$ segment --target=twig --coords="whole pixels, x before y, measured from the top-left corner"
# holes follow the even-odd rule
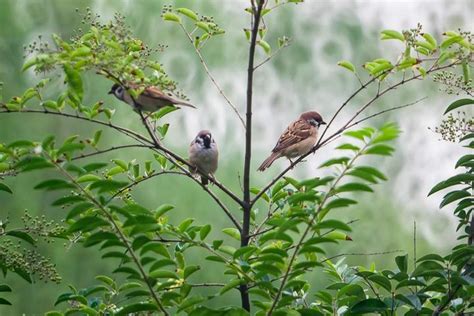
[[[102,150],[98,150],[95,152],[90,153],[86,154],[82,154],[72,158],[71,160],[77,160],[90,157],[92,156],[99,155],[104,153],[122,149],[127,148],[152,148],[154,147],[150,145],[138,144],[129,144],[131,145],[127,145],[113,146],[107,149]]]
[[[424,97],[422,98],[417,100],[413,102],[398,106],[391,107],[391,108],[380,111],[374,114],[370,115],[352,123],[353,124],[348,125],[347,128],[348,129],[365,121],[375,117],[379,116],[388,112],[389,112],[405,108],[411,106],[415,105],[427,99],[429,97]]]
[[[382,255],[386,255],[396,253],[405,252],[402,250],[395,250],[391,251],[380,252],[364,253],[344,253],[332,256],[325,259],[320,262],[323,263],[339,257],[346,256],[367,256]]]
[[[284,48],[285,48],[290,44],[285,44],[277,48],[270,56],[269,56],[264,60],[254,67],[254,71],[255,70],[262,66],[269,61],[275,56]]]
[[[45,110],[41,110],[23,109],[19,111],[0,110],[0,114],[23,113],[29,113],[44,114],[62,116],[62,117],[78,119],[108,127],[116,130],[138,141],[143,144],[147,143],[152,145],[152,142],[140,134],[133,131],[117,125],[111,123],[80,116],[77,114],[71,114],[60,112],[56,112]]]
[[[187,31],[183,24],[179,23],[184,32],[188,38],[191,44],[199,58],[200,61],[207,75],[218,91],[220,93],[227,103],[238,117],[242,124],[245,130],[246,126],[246,125],[243,118],[235,106],[226,95],[211,73],[200,51],[194,45],[193,40],[191,36]]]
[[[138,180],[134,181],[128,185],[122,188],[112,195],[105,203],[106,206],[109,203],[115,198],[128,190],[133,187],[145,181],[158,176],[167,174],[171,174],[186,175],[183,173],[178,171],[174,171],[164,170],[157,173],[155,173],[147,177],[144,177]]]

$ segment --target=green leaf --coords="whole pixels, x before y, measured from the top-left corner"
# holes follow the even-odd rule
[[[168,204],[164,204],[160,206],[155,210],[156,217],[158,218],[162,216],[166,213],[173,209],[175,207],[172,205]]]
[[[404,35],[399,32],[395,30],[384,30],[381,32],[382,36],[381,39],[384,40],[395,39],[404,42],[405,40]]]
[[[10,188],[10,187],[3,183],[0,183],[0,191],[3,191],[8,193],[13,194],[13,192]]]
[[[162,15],[162,16],[165,21],[170,21],[174,22],[181,23],[181,20],[179,16],[171,12],[167,12]]]
[[[84,57],[90,55],[91,51],[92,50],[88,47],[83,45],[84,46],[79,47],[72,52],[70,56],[74,58],[75,57]]]
[[[345,68],[351,71],[351,72],[355,72],[355,66],[350,62],[346,60],[342,60],[344,61],[339,61],[337,64],[337,65]]]
[[[450,37],[443,41],[440,45],[441,49],[445,49],[452,45],[456,43],[459,43],[465,39],[462,36],[458,35]]]
[[[336,229],[346,231],[352,231],[352,230],[346,223],[336,220],[327,220],[316,224],[314,227],[314,229]]]
[[[179,278],[174,272],[166,270],[157,270],[149,272],[151,273],[148,275],[153,278],[166,278],[179,279]]]
[[[243,309],[239,307],[234,307],[232,306],[218,309],[218,310],[209,308],[204,306],[200,306],[195,309],[189,313],[189,316],[249,316],[249,313]]]
[[[205,301],[205,298],[201,296],[193,296],[189,297],[184,300],[183,300],[178,309],[177,312],[178,313],[188,308],[204,301]]]
[[[468,165],[471,161],[474,162],[474,154],[469,154],[462,156],[457,162],[454,168],[459,168],[457,167]]]
[[[262,47],[267,55],[270,55],[271,53],[271,47],[269,43],[263,40],[260,40],[256,43],[261,47]]]
[[[237,287],[238,286],[242,283],[242,280],[237,278],[231,280],[223,287],[219,293],[221,295],[232,289]]]
[[[69,204],[72,204],[84,201],[86,199],[81,196],[71,195],[73,196],[68,196],[60,198],[56,200],[51,204],[54,206],[61,206]]]
[[[35,245],[36,242],[35,241],[29,234],[25,232],[12,230],[13,231],[7,231],[5,234],[9,236],[15,237],[23,240],[31,244],[31,245]]]
[[[66,220],[72,219],[73,218],[90,209],[95,205],[89,202],[85,202],[77,205],[67,214]]]
[[[207,237],[211,230],[211,225],[207,224],[202,227],[201,226],[200,233],[200,239],[203,240]]]
[[[59,155],[67,153],[71,153],[71,152],[84,149],[85,145],[81,143],[66,143],[59,149],[57,154]]]
[[[194,265],[189,265],[191,266],[186,266],[183,272],[183,276],[185,280],[186,279],[194,273],[200,270],[200,266]]]
[[[89,216],[81,218],[74,223],[70,226],[68,231],[71,233],[79,231],[86,232],[102,226],[109,226],[109,223],[103,219],[99,217],[95,216]]]
[[[221,231],[226,234],[239,241],[240,241],[240,232],[235,228],[226,228]]]
[[[40,183],[33,188],[38,190],[43,189],[49,191],[63,189],[68,189],[75,188],[75,185],[64,180],[60,179],[49,179],[51,180],[46,180]]]
[[[368,185],[360,183],[354,183],[347,183],[336,188],[335,190],[337,193],[344,192],[351,192],[360,191],[369,192],[373,192],[373,191]]]
[[[383,144],[378,144],[376,145],[371,146],[363,152],[365,153],[363,154],[370,154],[386,156],[391,156],[392,152],[393,154],[394,149],[393,147]]]
[[[406,273],[407,273],[408,265],[408,255],[404,255],[402,256],[397,256],[395,259],[395,263],[396,261],[397,266],[401,272]]]
[[[427,33],[423,33],[422,35],[425,40],[433,46],[431,47],[437,47],[437,42],[431,34]]]
[[[151,303],[137,303],[129,305],[128,305],[124,307],[118,311],[113,314],[116,316],[124,316],[132,314],[139,312],[154,311],[158,311],[158,309],[156,305]]]
[[[455,101],[448,106],[444,113],[445,114],[453,110],[468,104],[474,104],[474,99],[471,99],[465,98],[463,99],[462,99]]]
[[[9,301],[5,299],[0,297],[0,305],[12,305]]]
[[[390,281],[387,277],[380,275],[375,274],[370,276],[367,279],[381,286],[390,293],[392,289],[391,283]]]
[[[376,299],[371,298],[360,301],[350,308],[350,312],[354,314],[358,314],[373,313],[387,311],[388,307],[383,301]]]
[[[318,168],[326,167],[334,165],[346,165],[350,160],[350,158],[348,157],[342,157],[340,158],[336,158],[328,160],[319,166]]]
[[[451,186],[463,184],[468,184],[473,181],[474,181],[474,174],[466,173],[464,174],[459,174],[449,178],[446,180],[439,183],[432,188],[428,194],[428,196],[443,189],[447,188]]]
[[[179,224],[178,229],[180,232],[184,233],[194,221],[194,219],[192,218],[188,218]]]
[[[168,251],[165,246],[160,243],[154,242],[153,243],[149,243],[144,246],[143,247],[140,253],[142,256],[146,253],[150,251],[163,256],[167,258],[171,258],[171,257]]]
[[[356,146],[349,143],[345,143],[347,144],[343,144],[335,148],[341,150],[346,150],[359,151],[360,149],[360,148]]]
[[[129,183],[127,182],[111,180],[98,180],[96,181],[90,185],[90,189],[99,189],[99,193],[114,191],[118,190],[124,187]]]
[[[329,204],[328,202],[325,208],[328,209],[340,208],[349,206],[355,204],[357,204],[357,201],[350,199],[344,198],[341,198],[330,201]]]
[[[442,202],[441,202],[439,207],[442,208],[447,205],[459,199],[471,196],[471,195],[468,191],[462,190],[456,190],[458,191],[454,191],[450,192],[444,196]]]
[[[12,289],[6,284],[0,284],[0,292],[12,292]]]
[[[81,77],[79,72],[72,67],[71,65],[65,63],[64,67],[64,71],[66,75],[66,80],[68,83],[69,90],[75,94],[78,98],[80,102],[82,102],[84,90],[83,89],[83,85]]]
[[[195,21],[198,21],[198,15],[193,11],[187,8],[177,8],[176,11],[182,14]]]
[[[93,174],[87,174],[82,176],[76,179],[76,182],[81,183],[88,182],[92,182],[97,181],[102,179],[98,176]]]

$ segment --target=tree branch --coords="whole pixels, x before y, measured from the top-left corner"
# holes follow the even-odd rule
[[[127,148],[152,148],[154,147],[150,145],[138,144],[131,144],[129,145],[125,145],[113,146],[107,149],[102,150],[98,150],[95,152],[90,153],[86,154],[81,154],[72,158],[71,160],[77,160],[90,157],[92,156],[99,155],[104,153],[122,149]]]
[[[184,26],[181,22],[179,23],[183,31],[186,35],[195,51],[199,58],[200,62],[202,65],[207,75],[218,91],[220,93],[227,103],[238,117],[244,128],[245,130],[246,126],[246,125],[243,118],[235,106],[226,95],[211,73],[199,49],[197,49],[194,45],[193,39]]]
[[[241,247],[247,246],[249,241],[249,237],[251,210],[252,209],[250,191],[250,172],[251,160],[252,138],[252,110],[253,84],[254,66],[255,52],[257,41],[258,30],[261,19],[261,14],[266,2],[265,0],[256,0],[257,6],[252,0],[252,29],[249,50],[247,74],[247,85],[246,108],[245,155],[244,161],[243,184],[243,220],[241,236]],[[250,312],[250,302],[248,290],[248,286],[246,284],[242,284],[239,288],[241,296],[242,308]]]

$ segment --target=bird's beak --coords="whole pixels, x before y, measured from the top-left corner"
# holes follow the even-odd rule
[[[319,124],[322,125],[326,125],[327,123],[323,121]]]
[[[107,93],[109,94],[113,94],[113,90],[111,90]]]

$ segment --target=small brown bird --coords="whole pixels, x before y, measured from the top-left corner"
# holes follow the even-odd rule
[[[213,175],[216,171],[218,166],[218,150],[217,145],[211,134],[208,130],[203,130],[198,133],[196,137],[191,143],[189,149],[189,160],[190,164],[195,168],[190,171],[195,174],[197,173],[201,174],[201,182],[204,186],[208,184],[208,177],[213,177]]]
[[[323,120],[320,114],[314,111],[302,113],[299,119],[290,124],[280,137],[275,147],[273,148],[272,153],[261,165],[258,169],[258,171],[263,171],[269,167],[277,159],[281,157],[287,157],[291,163],[291,159],[306,154],[311,150],[317,141],[318,129],[321,125],[326,124]]]
[[[128,92],[126,88],[118,84],[114,84],[108,94],[113,94],[117,98],[122,101],[130,105],[134,108],[137,106],[138,110],[149,112],[154,112],[166,106],[173,105],[181,105],[190,107],[195,108],[193,105],[184,101],[176,99],[166,94],[156,87],[154,86],[145,87],[142,93],[134,101],[131,96]],[[141,87],[135,84],[128,84],[128,88],[133,89],[137,89]]]

